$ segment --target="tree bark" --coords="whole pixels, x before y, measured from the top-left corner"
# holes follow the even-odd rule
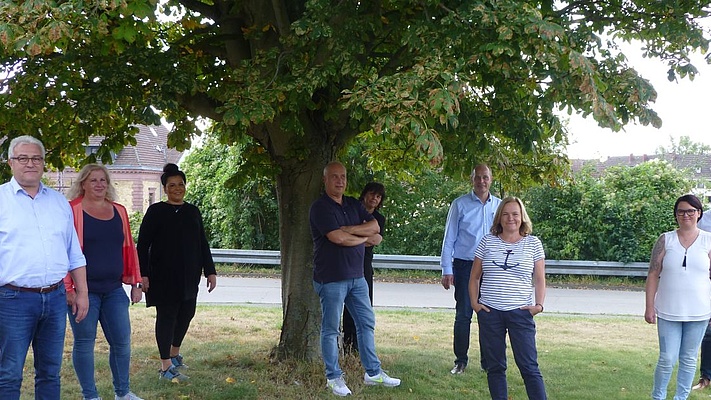
[[[293,359],[317,360],[320,355],[320,326],[321,322],[320,303],[312,285],[313,245],[309,221],[309,211],[311,203],[321,194],[323,168],[329,157],[324,155],[318,158],[305,161],[292,160],[289,165],[282,165],[277,180],[279,198],[282,289],[283,322],[279,343],[272,353],[272,357],[278,360]]]

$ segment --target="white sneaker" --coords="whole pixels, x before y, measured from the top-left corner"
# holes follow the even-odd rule
[[[388,387],[395,387],[400,385],[401,381],[400,379],[389,377],[385,372],[381,371],[378,375],[370,377],[366,371],[364,378],[364,383],[367,385],[382,385]]]
[[[116,400],[143,400],[143,399],[139,397],[132,392],[129,391],[127,394],[121,397],[117,396],[116,394],[115,399]]]
[[[342,376],[334,379],[327,379],[327,387],[330,388],[335,395],[343,397],[351,394],[350,390],[347,386]]]

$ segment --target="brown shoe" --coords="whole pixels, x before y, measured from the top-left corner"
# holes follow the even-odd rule
[[[699,390],[707,388],[711,383],[710,379],[705,377],[701,377],[696,385],[692,387],[692,390]]]

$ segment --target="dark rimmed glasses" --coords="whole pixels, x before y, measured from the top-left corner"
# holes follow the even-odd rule
[[[677,209],[676,211],[676,215],[680,217],[685,216],[685,215],[690,217],[695,215],[698,210],[696,209]]]
[[[43,163],[44,162],[44,158],[40,156],[26,157],[28,156],[21,156],[17,157],[10,157],[11,160],[19,161],[18,162],[23,165],[27,165],[30,160],[34,165],[38,165]]]

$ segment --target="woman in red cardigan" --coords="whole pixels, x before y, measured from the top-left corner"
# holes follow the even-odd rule
[[[142,400],[130,391],[129,372],[131,349],[131,329],[128,309],[129,299],[122,285],[132,285],[130,301],[134,303],[141,301],[142,295],[140,269],[125,207],[113,201],[116,197],[107,168],[101,165],[90,164],[83,167],[68,193],[74,217],[75,226],[81,246],[87,261],[86,271],[89,294],[89,310],[86,318],[78,323],[70,318],[74,339],[72,357],[74,368],[81,386],[84,399],[100,399],[94,377],[94,347],[99,322],[109,345],[109,363],[113,378],[115,398],[123,400]],[[68,274],[64,281],[67,288],[67,301],[70,311],[75,295],[71,279]]]

